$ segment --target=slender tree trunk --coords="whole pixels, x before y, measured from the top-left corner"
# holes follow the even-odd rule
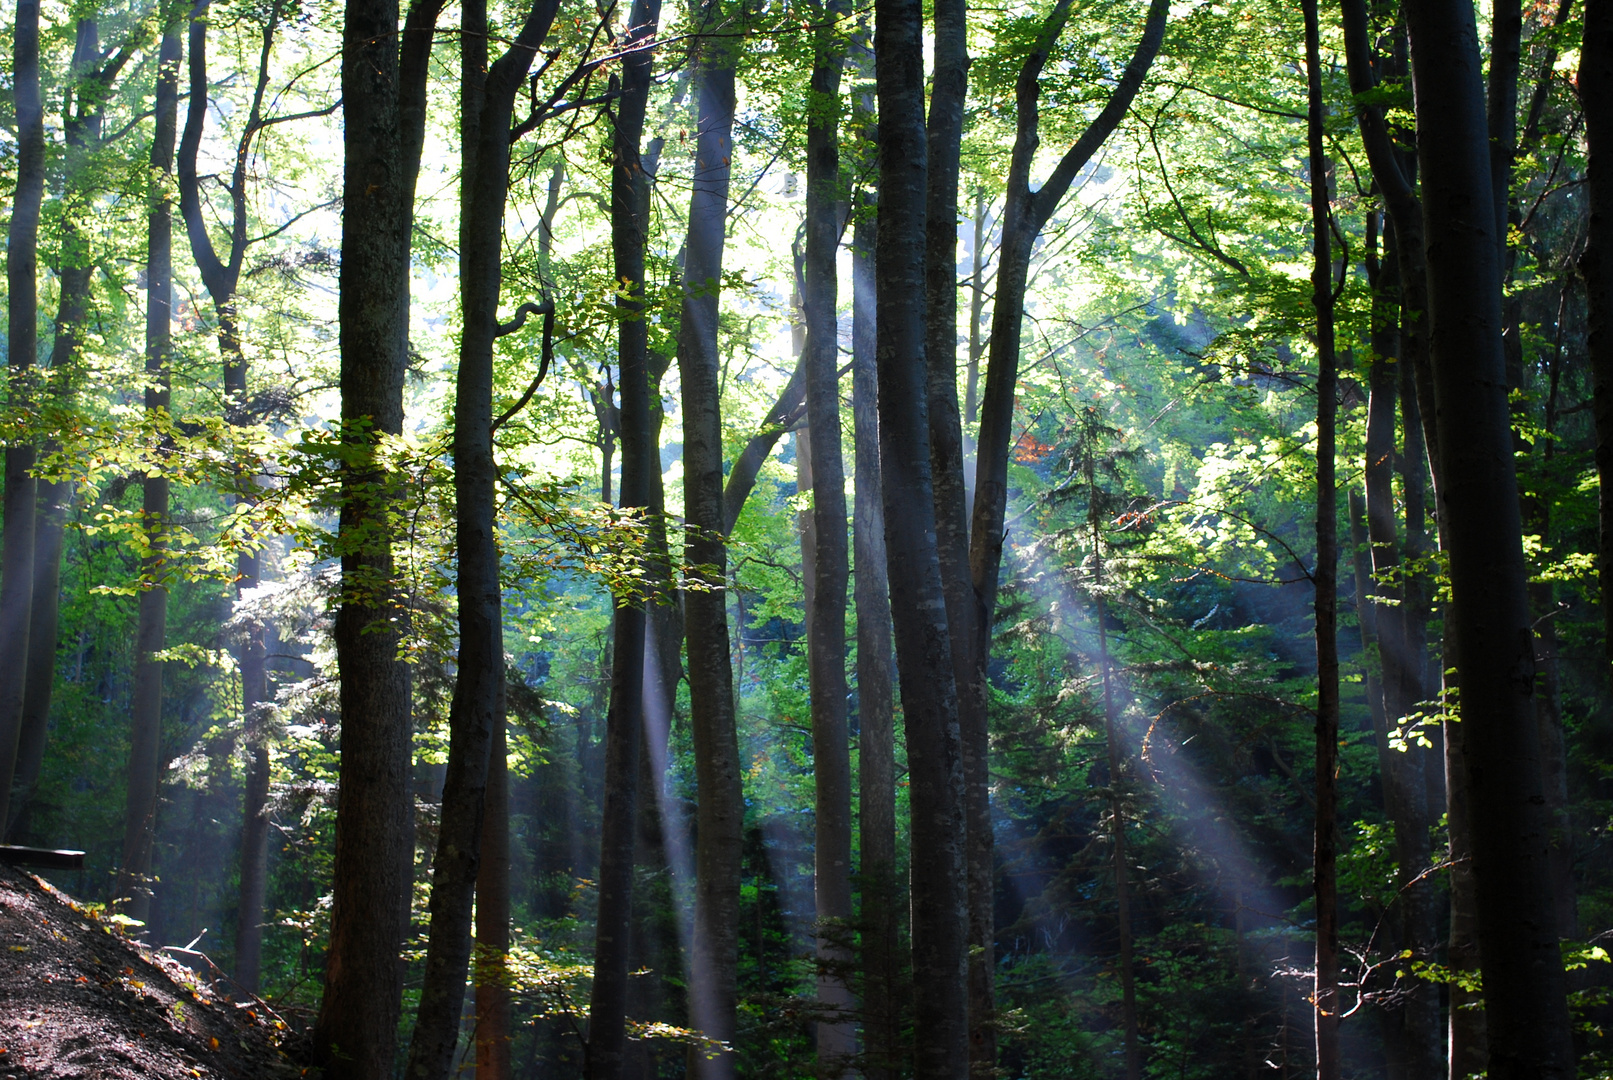
[[[1044,22],[1017,79],[1015,93],[1017,112],[1016,134],[1007,185],[985,389],[982,397],[975,491],[969,535],[970,575],[976,602],[969,654],[969,677],[962,693],[965,699],[984,702],[1006,522],[1008,462],[1014,436],[1014,407],[1017,390],[1021,335],[1031,256],[1036,240],[1076,177],[1126,114],[1162,42],[1169,11],[1168,0],[1151,0],[1141,38],[1106,104],[1059,161],[1039,190],[1030,190],[1031,171],[1040,143],[1038,124],[1041,74],[1070,16],[1070,0],[1059,0]]]
[[[460,237],[460,291],[463,324],[457,373],[453,445],[455,483],[458,626],[457,674],[449,719],[450,741],[430,899],[430,931],[419,1008],[405,1075],[412,1080],[447,1080],[458,1038],[472,938],[473,902],[479,871],[490,752],[505,723],[505,678],[499,553],[495,534],[498,478],[493,445],[493,350],[499,329],[498,312],[513,103],[559,6],[557,0],[538,0],[530,7],[513,45],[488,68],[486,7],[483,0],[470,0],[463,6],[461,135],[464,151]]]
[[[845,632],[849,558],[838,371],[837,268],[840,168],[836,114],[816,111],[808,117],[803,311],[806,337],[803,353],[813,496],[814,563],[807,569],[813,582],[813,601],[809,611],[808,646],[815,794],[814,880],[816,909],[817,995],[826,1013],[817,1026],[817,1069],[819,1077],[834,1078],[846,1074],[857,1051],[849,976],[852,965],[851,785],[845,659]],[[846,13],[845,0],[830,0],[825,25],[816,32],[811,90],[823,100],[838,100],[845,57],[837,27],[829,24]]]
[[[942,0],[934,6],[934,65],[927,133],[925,301],[929,423],[938,551],[957,687],[965,792],[969,972],[968,976],[969,1054],[971,1076],[989,1077],[996,1066],[994,987],[993,876],[994,841],[989,793],[985,680],[971,678],[970,649],[980,608],[969,575],[969,510],[965,471],[965,448],[957,391],[957,234],[960,158],[968,69],[966,0]]]
[[[853,545],[856,573],[854,581],[857,624],[857,688],[859,743],[859,844],[860,860],[864,1075],[870,1080],[893,1080],[899,1071],[900,1055],[898,930],[894,775],[893,654],[878,447],[874,241],[871,199],[860,204],[853,226],[853,407],[855,450]]]
[[[402,991],[402,969],[397,956],[409,923],[413,863],[414,819],[410,780],[412,719],[409,669],[399,658],[408,606],[396,580],[389,511],[396,483],[378,452],[380,435],[402,433],[409,301],[409,257],[415,186],[423,143],[427,65],[441,0],[414,0],[400,35],[398,0],[352,0],[345,6],[342,71],[344,138],[342,255],[338,307],[341,357],[342,433],[346,454],[340,469],[342,586],[333,633],[340,672],[341,754],[332,887],[331,931],[325,966],[325,988],[313,1034],[313,1056],[329,1080],[384,1080],[392,1075]]]
[[[37,247],[45,179],[43,109],[40,87],[39,8],[38,0],[18,0],[13,41],[12,73],[18,143],[17,176],[7,240],[8,405],[20,412],[28,405],[38,345]],[[8,821],[25,693],[34,568],[34,536],[35,482],[31,474],[35,454],[32,442],[18,441],[5,447],[4,529],[0,533],[0,822]]]
[[[1317,387],[1317,552],[1314,574],[1318,689],[1315,762],[1316,806],[1314,841],[1314,886],[1317,910],[1314,1006],[1318,1080],[1336,1080],[1341,1075],[1338,1036],[1340,1015],[1337,876],[1337,772],[1340,704],[1336,620],[1337,594],[1337,492],[1335,455],[1337,392],[1330,234],[1331,217],[1319,48],[1318,0],[1304,0],[1308,89],[1308,133],[1310,196],[1313,237],[1312,302],[1316,312],[1316,341],[1319,369]]]
[[[611,702],[607,722],[605,780],[594,968],[588,1032],[588,1080],[619,1080],[627,1050],[626,1021],[638,763],[642,728],[646,625],[645,598],[624,593],[616,598]],[[625,51],[614,118],[611,205],[614,274],[620,284],[618,346],[620,380],[621,506],[625,511],[648,506],[652,471],[659,474],[658,455],[650,437],[648,330],[643,315],[649,182],[640,155],[653,55],[647,44],[657,32],[660,0],[634,0],[623,45]]]
[[[1419,122],[1418,149],[1424,178],[1433,374],[1440,419],[1441,517],[1449,544],[1456,654],[1477,890],[1478,935],[1489,1038],[1488,1075],[1493,1079],[1572,1076],[1574,1064],[1548,863],[1549,836],[1532,699],[1535,665],[1502,354],[1500,284],[1479,52],[1472,8],[1453,0],[1414,0],[1406,6]]]
[[[117,894],[128,916],[143,921],[149,918],[152,894],[152,856],[159,791],[163,664],[157,655],[165,648],[167,613],[167,527],[170,481],[166,475],[148,475],[143,482],[142,524],[147,552],[142,561],[142,582],[136,638],[136,658],[123,846]],[[167,186],[172,178],[177,130],[178,68],[183,50],[177,20],[163,28],[155,97],[155,131],[150,156],[153,190],[148,200],[147,294],[145,356],[145,412],[158,458],[166,457],[172,442],[162,431],[168,426],[173,283],[172,274],[172,198]]]
[[[1584,113],[1588,151],[1586,175],[1590,209],[1586,245],[1578,264],[1586,284],[1589,329],[1588,344],[1594,386],[1595,460],[1599,484],[1599,575],[1604,623],[1604,648],[1609,665],[1613,665],[1613,1],[1587,0],[1578,79],[1579,99]]]
[[[501,720],[494,729],[490,754],[480,861],[475,900],[475,923],[477,959],[475,986],[476,1080],[509,1080],[512,1074],[512,1001],[508,955],[511,945],[510,916],[510,808],[506,726]]]
[[[876,251],[878,284],[877,347],[880,462],[887,550],[903,554],[888,567],[898,675],[907,734],[912,850],[923,855],[912,860],[912,958],[915,983],[915,1077],[919,1080],[962,1080],[968,1073],[967,1004],[967,905],[962,761],[951,647],[936,543],[926,383],[924,286],[926,147],[923,112],[922,9],[915,0],[877,0],[875,42],[880,131],[880,199]]]
[[[278,3],[271,7],[263,27],[256,83],[246,122],[237,145],[229,188],[232,208],[229,251],[222,261],[215,251],[202,208],[197,161],[209,103],[206,48],[209,0],[198,0],[190,15],[188,67],[190,98],[178,159],[180,206],[194,260],[212,299],[218,321],[218,342],[223,363],[226,420],[244,426],[254,422],[247,409],[247,363],[239,335],[235,297],[248,240],[246,186],[252,142],[263,126],[262,111],[269,79],[269,58],[282,10]],[[268,725],[271,714],[264,639],[266,629],[258,618],[248,618],[237,649],[248,765],[244,796],[236,949],[236,980],[249,990],[257,990],[260,975],[263,914],[267,884],[270,760]],[[261,584],[261,557],[257,551],[242,551],[237,557],[237,601]]]
[[[95,191],[89,157],[100,147],[105,91],[121,65],[102,60],[97,21],[83,18],[77,23],[70,89],[63,109],[63,138],[66,149],[62,189],[61,256],[57,271],[59,298],[45,407],[68,404],[79,376],[78,359],[89,314],[91,280],[96,265],[90,253],[90,240],[77,225]],[[56,663],[61,564],[66,520],[74,494],[71,482],[47,480],[37,483],[34,570],[31,603],[26,683],[8,828],[13,835],[25,827],[24,816],[40,775],[46,743]],[[48,455],[59,448],[49,439],[42,448]]]
[[[736,53],[727,43],[715,38],[702,41],[696,74],[698,132],[684,264],[685,287],[678,349],[683,409],[686,539],[685,559],[702,585],[685,593],[688,672],[698,798],[696,834],[696,905],[690,991],[692,1025],[708,1037],[731,1043],[736,1033],[738,940],[744,811],[727,611],[724,495],[718,318],[731,169]],[[735,1074],[734,1056],[694,1047],[690,1053],[691,1074],[703,1080],[730,1080]],[[719,0],[709,0],[702,10],[703,26],[715,26],[723,9]]]

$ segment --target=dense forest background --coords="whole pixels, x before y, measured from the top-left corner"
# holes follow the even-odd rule
[[[1060,0],[968,9],[956,0],[635,2],[294,0],[14,1],[2,35],[0,178],[8,227],[6,464],[0,571],[0,816],[8,843],[85,849],[87,870],[58,881],[152,945],[169,946],[273,1006],[328,1076],[575,1076],[1430,1077],[1610,1076],[1613,766],[1603,487],[1613,469],[1613,375],[1596,182],[1613,174],[1613,36],[1605,1],[1292,5],[1255,0]],[[1488,428],[1458,401],[1459,378],[1485,386]],[[1480,613],[1510,587],[1512,622]]]

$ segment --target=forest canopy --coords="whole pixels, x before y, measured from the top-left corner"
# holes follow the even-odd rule
[[[1613,2],[1053,0],[990,8],[955,0],[411,0],[10,0],[0,18],[0,215],[7,219],[0,652],[0,856],[82,848],[86,871],[57,881],[120,931],[194,959],[216,994],[271,1007],[298,1062],[332,1079],[830,1077],[835,1079],[1610,1076],[1613,733]]]

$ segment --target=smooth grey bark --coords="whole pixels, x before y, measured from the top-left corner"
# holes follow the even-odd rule
[[[967,1002],[967,908],[962,761],[952,654],[937,550],[929,444],[924,291],[926,139],[924,124],[922,7],[916,0],[878,0],[875,11],[880,193],[876,247],[879,444],[886,547],[903,555],[887,566],[898,677],[906,729],[910,784],[910,839],[917,857],[911,864],[912,968],[917,992],[914,1005],[915,1077],[919,1080],[961,1080],[968,1075]]]
[[[589,1012],[587,1080],[619,1080],[627,1051],[626,1018],[638,770],[642,729],[646,635],[646,598],[623,591],[616,599],[613,620],[614,645],[611,696],[607,722],[604,790],[593,981]],[[653,58],[650,45],[659,24],[660,0],[635,0],[620,47],[624,53],[612,137],[611,210],[614,274],[620,286],[617,298],[622,470],[619,505],[627,511],[648,507],[652,474],[659,475],[658,456],[650,434],[648,329],[644,321],[644,287],[649,181],[640,154]]]
[[[218,257],[203,212],[197,162],[209,104],[206,43],[210,0],[197,0],[190,15],[188,68],[189,100],[177,165],[181,210],[192,254],[210,296],[218,322],[217,339],[223,364],[226,420],[241,427],[253,423],[248,407],[248,367],[240,337],[235,298],[248,241],[246,187],[252,144],[264,126],[263,109],[269,78],[269,60],[282,9],[278,2],[271,7],[263,27],[255,87],[246,122],[236,146],[228,190],[231,198],[229,245],[225,260]],[[269,725],[272,701],[268,684],[264,626],[259,619],[248,619],[237,648],[248,767],[244,790],[236,944],[235,978],[243,987],[255,991],[259,984],[268,857]],[[237,601],[261,585],[261,555],[256,551],[241,551],[237,557]]]
[[[684,594],[691,712],[698,800],[696,815],[696,903],[689,1006],[694,1029],[729,1044],[736,1035],[738,936],[744,810],[727,612],[726,533],[732,526],[725,513],[718,315],[730,185],[737,54],[731,44],[716,37],[701,40],[694,74],[698,129],[684,257],[684,284],[678,353],[683,411],[686,538],[684,555],[693,586]],[[733,1055],[694,1047],[690,1055],[690,1073],[702,1080],[725,1080],[736,1075]],[[700,11],[701,25],[709,30],[719,25],[724,7],[719,0],[707,0]]]
[[[14,409],[25,409],[30,399],[38,344],[37,248],[45,178],[43,112],[40,84],[39,7],[37,0],[18,0],[13,39],[12,74],[18,144],[17,178],[7,239],[7,404]],[[0,531],[0,822],[9,821],[12,780],[15,772],[25,693],[34,569],[35,449],[31,442],[16,442],[5,447],[3,521]]]
[[[822,26],[815,32],[811,91],[815,105],[808,111],[804,262],[802,266],[804,346],[801,362],[806,371],[807,439],[810,446],[813,539],[812,602],[808,610],[808,654],[815,798],[814,880],[816,917],[817,995],[825,1014],[817,1025],[817,1074],[823,1078],[840,1077],[850,1070],[857,1048],[853,1019],[854,999],[849,980],[852,967],[852,800],[847,695],[845,627],[849,560],[838,368],[837,255],[841,230],[839,124],[831,103],[838,102],[846,54],[835,24],[850,7],[844,0],[831,0],[822,9]]]
[[[1305,25],[1308,112],[1307,134],[1313,257],[1311,280],[1316,323],[1315,343],[1318,352],[1316,474],[1316,562],[1313,574],[1318,687],[1315,733],[1315,770],[1314,889],[1316,906],[1315,987],[1312,999],[1315,1021],[1317,1080],[1336,1080],[1341,1075],[1337,866],[1337,771],[1340,711],[1339,666],[1337,642],[1337,568],[1338,562],[1336,457],[1337,371],[1330,239],[1332,222],[1325,141],[1325,106],[1321,78],[1318,0],[1302,0]]]
[[[1448,545],[1466,772],[1470,801],[1479,947],[1489,1041],[1489,1077],[1571,1077],[1574,1061],[1549,869],[1549,834],[1532,697],[1535,666],[1504,369],[1499,263],[1480,57],[1473,10],[1458,0],[1411,0],[1406,7],[1419,126],[1418,150],[1424,184],[1432,364],[1439,420],[1440,515]]]
[[[1613,678],[1613,5],[1606,0],[1586,0],[1579,72],[1579,100],[1584,113],[1588,151],[1586,173],[1589,207],[1586,245],[1578,264],[1586,286],[1588,321],[1588,349],[1593,379],[1593,409],[1596,436],[1594,457],[1599,483],[1599,581],[1603,598],[1604,642],[1609,678]]]
[[[147,475],[142,482],[142,526],[146,551],[143,557],[136,637],[136,656],[122,854],[116,894],[125,914],[144,922],[151,912],[152,861],[160,777],[163,663],[158,656],[165,647],[167,615],[167,523],[171,482],[165,474]],[[183,51],[178,19],[164,27],[160,45],[154,109],[155,129],[149,158],[152,190],[148,197],[145,336],[145,414],[159,459],[171,449],[171,439],[163,432],[169,422],[173,284],[172,263],[173,200],[168,187],[173,174],[177,132],[178,70]]]
[[[864,1075],[869,1080],[890,1080],[899,1073],[900,1035],[898,928],[892,636],[878,446],[874,242],[870,200],[859,207],[853,226],[853,413],[855,446],[853,542],[855,566],[854,595],[857,623],[857,686],[859,747],[858,780]]]
[[[410,1080],[445,1080],[450,1074],[459,1033],[472,940],[474,896],[479,872],[490,751],[505,722],[505,670],[499,554],[496,536],[498,471],[493,448],[494,343],[499,331],[498,313],[514,100],[559,8],[559,0],[534,0],[512,44],[488,67],[488,13],[484,0],[468,0],[463,6],[461,128],[460,294],[462,318],[453,433],[458,644],[455,686],[449,714],[449,747],[428,910],[430,926],[419,1007],[405,1071]]]
[[[341,509],[337,535],[343,576],[333,632],[340,674],[341,753],[332,886],[331,927],[323,995],[312,1038],[312,1056],[329,1080],[384,1080],[392,1075],[402,991],[402,968],[396,960],[408,927],[413,872],[414,818],[411,782],[411,687],[408,666],[398,658],[409,610],[395,575],[389,514],[397,483],[379,452],[380,435],[402,433],[402,392],[408,357],[409,265],[415,186],[423,146],[428,62],[442,0],[414,0],[400,34],[398,0],[349,0],[344,9],[342,68],[344,151],[342,246],[338,307],[343,458],[339,468]]]

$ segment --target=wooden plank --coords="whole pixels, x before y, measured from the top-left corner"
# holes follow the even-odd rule
[[[24,865],[61,870],[81,870],[84,864],[85,852],[78,850],[34,848],[10,845],[0,845],[0,862],[16,865]]]

